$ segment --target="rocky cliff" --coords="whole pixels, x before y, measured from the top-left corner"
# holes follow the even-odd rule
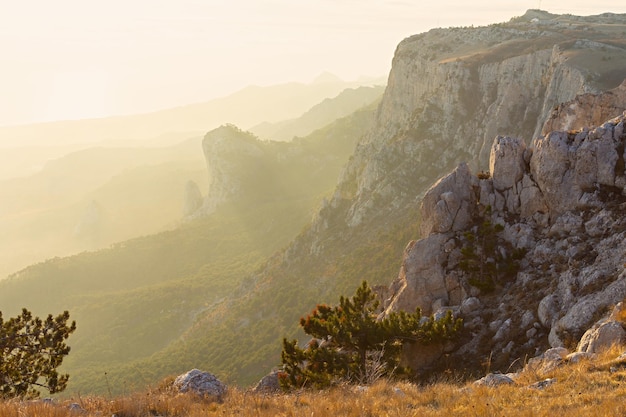
[[[530,148],[517,138],[497,137],[490,152],[490,177],[473,175],[465,163],[437,182],[426,194],[421,207],[422,239],[408,244],[399,276],[389,289],[390,296],[385,303],[387,311],[422,309],[426,314],[451,309],[465,318],[466,334],[458,355],[491,356],[496,363],[532,355],[549,345],[553,347],[574,347],[588,328],[615,305],[626,297],[626,210],[626,142],[624,114],[596,127],[577,130],[551,132],[534,140]],[[582,101],[606,102],[602,95],[593,97],[586,95],[560,106],[565,113]],[[490,239],[495,245],[489,246],[484,240]],[[601,113],[611,109],[596,109]]]
[[[352,227],[390,216],[390,210],[409,206],[430,183],[462,161],[467,161],[473,169],[486,169],[493,139],[497,134],[521,138],[527,143],[540,134],[543,125],[554,107],[583,93],[598,93],[617,70],[626,68],[626,46],[616,30],[626,28],[626,16],[613,16],[585,19],[534,12],[508,23],[476,28],[437,29],[405,39],[397,48],[384,97],[380,107],[376,126],[359,145],[351,163],[346,169],[333,202],[337,207],[346,199],[350,201],[344,220]],[[621,84],[622,78],[611,83],[611,88]]]
[[[578,230],[593,230],[594,225],[619,223],[619,209],[577,215],[575,232],[569,229],[568,216],[582,207],[618,199],[613,187],[620,187],[623,174],[610,174],[611,166],[620,171],[620,122],[590,130],[565,131],[541,136],[544,125],[563,118],[578,96],[580,110],[601,102],[611,102],[592,121],[620,109],[618,101],[592,95],[611,88],[617,98],[626,70],[626,45],[621,34],[626,28],[626,16],[610,14],[592,17],[560,16],[534,11],[507,23],[478,28],[438,29],[405,39],[397,48],[387,86],[374,126],[360,142],[343,172],[333,197],[323,205],[313,222],[285,252],[281,264],[275,262],[256,278],[270,280],[272,276],[310,276],[302,285],[326,298],[333,288],[349,288],[346,282],[368,278],[376,283],[393,277],[373,276],[371,270],[384,270],[371,260],[382,258],[393,242],[387,231],[409,230],[419,220],[422,239],[407,245],[399,277],[388,290],[386,308],[412,310],[418,305],[427,314],[453,304],[466,313],[467,332],[458,355],[476,354],[478,363],[488,357],[490,348],[501,363],[547,347],[549,334],[552,345],[572,343],[591,322],[564,318],[582,310],[579,303],[596,293],[590,279],[576,274],[577,295],[565,297],[556,291],[571,254],[579,271],[593,273],[596,260],[593,244],[605,232],[596,230],[589,239],[573,237]],[[344,257],[361,256],[376,244],[371,240],[379,241],[379,252],[356,261],[369,266],[369,271],[345,265]],[[610,251],[607,282],[619,275],[619,244]],[[485,295],[468,283],[468,275],[458,268],[461,263],[476,276],[472,282],[494,292]],[[499,243],[487,254],[469,249],[471,241],[488,247],[489,239]],[[611,287],[597,312],[623,295]],[[434,189],[426,193],[432,183],[452,170]],[[482,282],[490,273],[496,278],[494,283]],[[516,282],[513,290],[502,291],[501,287]],[[358,276],[344,276],[357,270]]]
[[[582,94],[595,93],[620,86],[626,68],[625,15],[606,15],[584,18],[533,12],[507,23],[475,28],[438,29],[405,39],[397,48],[387,86],[373,126],[365,134],[344,167],[332,197],[324,201],[311,222],[284,251],[271,258],[261,270],[246,279],[237,294],[245,294],[245,304],[257,306],[255,318],[243,317],[272,334],[284,336],[286,323],[294,323],[318,302],[335,302],[338,294],[349,294],[364,278],[373,285],[393,282],[386,295],[388,309],[412,309],[420,305],[426,314],[452,305],[465,314],[467,330],[453,354],[464,359],[471,353],[477,365],[489,356],[488,348],[501,363],[547,347],[550,333],[555,344],[566,344],[578,334],[578,324],[562,328],[560,312],[578,311],[573,300],[556,291],[565,269],[570,237],[576,244],[576,266],[592,273],[596,261],[592,247],[604,231],[584,245],[569,234],[568,214],[579,204],[595,204],[611,198],[619,202],[612,188],[620,184],[619,174],[610,178],[606,161],[593,160],[593,155],[605,154],[611,143],[599,129],[555,133],[535,142],[555,107]],[[605,223],[600,214],[578,215],[576,231]],[[577,275],[576,301],[595,292],[587,278]],[[277,356],[277,351],[269,352],[250,367],[261,368]],[[251,352],[267,348],[257,340],[241,339]],[[407,241],[425,236],[406,247],[403,268],[398,275],[399,258]],[[551,194],[560,184],[572,186],[571,193]],[[608,155],[620,166],[618,142]],[[490,167],[492,145],[496,136],[501,135]],[[426,192],[436,180],[452,172],[435,186],[435,192]],[[301,162],[289,152],[280,154],[297,164]],[[618,220],[615,214],[607,214],[606,225]],[[577,155],[586,160],[575,170]],[[322,168],[317,159],[307,169]],[[485,250],[471,249],[475,241]],[[419,211],[422,198],[427,209]],[[558,157],[553,166],[547,160]]]

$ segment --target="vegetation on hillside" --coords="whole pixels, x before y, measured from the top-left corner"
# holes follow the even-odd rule
[[[258,289],[255,273],[267,259],[277,259],[278,253],[307,223],[321,200],[331,192],[343,165],[352,152],[356,140],[368,128],[375,107],[373,106],[292,143],[265,144],[269,155],[284,155],[254,173],[256,188],[254,195],[225,204],[209,217],[185,223],[177,229],[116,244],[107,249],[65,258],[54,259],[34,265],[0,282],[0,304],[7,313],[17,312],[24,304],[38,314],[51,310],[70,309],[80,326],[72,340],[72,353],[62,368],[73,376],[67,390],[93,393],[122,392],[138,389],[167,375],[198,367],[209,369],[230,381],[252,383],[279,362],[280,343],[282,336],[295,334],[297,318],[319,299],[314,294],[298,296],[298,288],[288,285],[289,301],[278,310],[286,318],[278,320],[258,314],[281,298],[284,293],[249,300],[249,294]]]
[[[313,337],[304,348],[299,348],[297,340],[283,339],[281,385],[285,389],[300,388],[310,386],[321,388],[343,381],[358,383],[370,383],[384,376],[403,376],[411,371],[400,367],[400,354],[404,343],[414,343],[427,344],[451,339],[462,326],[462,319],[454,319],[451,312],[439,319],[422,317],[419,308],[413,315],[406,312],[391,312],[380,318],[379,303],[375,294],[365,280],[350,299],[341,296],[339,305],[333,307],[323,304],[319,305],[305,318],[300,318],[300,325],[305,333]]]
[[[69,375],[58,373],[57,369],[62,363],[65,356],[69,353],[70,349],[65,342],[77,327],[75,322],[68,323],[70,313],[66,311],[55,317],[49,314],[45,320],[35,317],[27,309],[23,309],[21,314],[5,321],[0,311],[0,398],[37,398],[40,394],[38,390],[41,387],[46,389],[52,394],[63,391],[67,385]]]

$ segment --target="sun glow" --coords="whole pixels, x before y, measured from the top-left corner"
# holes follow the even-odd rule
[[[55,73],[52,78],[47,97],[47,106],[43,109],[44,113],[42,118],[47,121],[102,117],[111,114],[112,96],[107,75],[105,72],[97,70],[78,70],[60,71]]]

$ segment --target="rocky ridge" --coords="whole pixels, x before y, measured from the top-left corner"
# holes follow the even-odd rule
[[[421,239],[407,246],[399,276],[390,287],[385,305],[386,311],[413,310],[419,306],[426,315],[451,309],[465,318],[466,332],[460,348],[451,355],[486,357],[492,355],[494,362],[508,365],[513,359],[533,356],[547,347],[575,347],[587,329],[615,305],[626,297],[626,194],[625,113],[594,128],[551,132],[534,140],[530,148],[517,138],[497,137],[491,149],[490,160],[491,177],[474,175],[465,163],[435,184],[425,195],[421,208]],[[474,245],[484,256],[481,261],[485,269],[490,263],[498,271],[493,276],[495,289],[491,293],[479,290],[463,267],[468,245]],[[478,240],[469,240],[468,233],[480,235],[481,224],[499,225],[499,230],[486,238],[497,240],[497,250],[489,255]],[[559,107],[567,111],[582,100],[578,98]],[[515,271],[506,270],[505,260],[515,259]]]
[[[345,236],[358,235],[363,230],[373,231],[393,225],[404,213],[416,211],[424,192],[437,178],[453,169],[461,161],[466,161],[472,170],[487,169],[492,141],[496,134],[520,138],[527,144],[541,133],[543,125],[555,107],[581,94],[601,92],[615,68],[626,67],[626,46],[614,32],[602,32],[604,20],[615,24],[614,28],[626,28],[626,16],[616,15],[585,18],[552,15],[536,11],[510,22],[486,27],[437,29],[405,39],[397,47],[386,91],[378,111],[377,123],[357,146],[355,153],[344,170],[334,195],[320,212],[309,237],[315,252],[323,256],[324,240],[333,239],[325,224],[341,222],[350,230]],[[614,57],[605,65],[599,52]],[[620,81],[611,81],[611,88],[618,86]]]
[[[522,254],[537,243],[532,227],[522,225],[532,220],[539,230],[559,217],[552,212],[555,202],[543,197],[542,186],[530,170],[532,139],[539,135],[552,110],[561,103],[586,93],[595,93],[621,84],[611,74],[626,67],[626,49],[620,32],[626,29],[626,15],[584,17],[558,16],[536,11],[506,23],[476,28],[437,29],[404,40],[397,48],[386,91],[377,112],[375,125],[358,141],[331,198],[324,201],[308,227],[283,251],[270,259],[265,267],[245,280],[239,292],[247,297],[245,303],[259,305],[257,326],[265,325],[280,333],[278,321],[293,322],[317,302],[334,302],[338,293],[349,293],[364,278],[373,285],[391,282],[397,273],[398,260],[396,247],[417,236],[412,232],[420,221],[422,233],[436,230],[437,245],[426,245],[418,240],[406,249],[406,257],[413,257],[415,263],[405,262],[399,275],[432,274],[412,287],[397,279],[387,295],[387,308],[414,308],[416,298],[427,314],[452,305],[464,312],[468,331],[454,355],[477,354],[476,365],[490,355],[484,348],[494,346],[495,357],[508,367],[508,358],[546,349],[551,328],[543,325],[539,316],[539,301],[556,290],[556,284],[541,273],[538,278],[528,272],[530,256]],[[515,255],[520,277],[529,274],[524,291],[487,295],[468,285],[461,272],[451,270],[465,244],[463,233],[482,218],[504,226],[505,255]],[[245,195],[246,190],[236,187],[238,178],[227,176],[238,171],[225,165],[223,180],[215,189],[226,191],[208,196],[204,207],[210,209]],[[514,164],[488,166],[494,136],[503,135],[497,153],[515,152]],[[443,183],[450,187],[445,196],[425,194],[429,186],[447,172],[453,171],[461,161],[468,161]],[[210,174],[221,162],[212,165],[209,158],[220,158],[221,147],[213,147],[211,133],[204,139]],[[557,273],[551,266],[553,242],[546,247],[540,268]],[[433,200],[433,217],[418,215],[421,198]],[[489,183],[479,179],[471,171],[508,171],[506,175],[495,174]],[[295,161],[298,147],[280,152],[282,162]],[[525,305],[525,311],[507,313],[514,305]],[[247,340],[250,350],[258,351],[263,347]],[[490,218],[500,212],[505,224]],[[270,352],[257,365],[266,367]],[[589,191],[581,184],[576,187],[588,197]],[[459,194],[458,180],[468,187]],[[518,300],[532,293],[539,299]],[[264,171],[253,170],[253,180]],[[526,219],[511,223],[510,216]],[[262,161],[267,153],[249,161]],[[430,251],[416,250],[423,245]],[[321,167],[315,160],[312,169]],[[603,54],[612,58],[603,62]],[[451,232],[457,239],[446,237]]]

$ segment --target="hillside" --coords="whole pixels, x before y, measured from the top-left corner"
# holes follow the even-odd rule
[[[3,232],[0,238],[0,278],[31,264],[56,256],[65,256],[75,253],[107,247],[113,243],[167,229],[177,225],[183,214],[183,199],[186,181],[193,180],[206,189],[207,179],[204,160],[200,151],[200,137],[169,146],[156,147],[97,147],[71,153],[49,163],[39,172],[30,176],[0,181],[0,227]],[[157,206],[161,209],[153,210]]]
[[[346,116],[361,108],[370,104],[381,97],[384,91],[384,86],[374,86],[372,87],[362,86],[357,88],[346,89],[335,97],[325,99],[311,108],[297,119],[292,119],[274,123],[266,122],[250,128],[249,130],[261,138],[282,141],[287,141],[296,136],[303,137],[335,120]]]
[[[419,204],[429,186],[465,160],[476,171],[487,168],[492,144],[496,134],[522,138],[528,143],[539,134],[554,107],[583,93],[599,91],[604,84],[614,87],[620,83],[607,81],[620,68],[626,49],[619,47],[612,49],[612,65],[597,66],[598,53],[606,45],[619,45],[626,22],[626,16],[611,15],[586,18],[548,15],[531,11],[527,16],[505,23],[479,28],[438,29],[406,39],[398,46],[386,90],[379,108],[375,125],[359,143],[343,172],[332,198],[326,201],[309,226],[281,253],[250,278],[249,292],[239,301],[233,300],[225,316],[205,315],[199,318],[195,330],[179,343],[180,357],[191,357],[194,345],[208,344],[219,334],[232,334],[239,347],[211,345],[211,352],[218,351],[223,365],[211,370],[235,378],[236,382],[249,384],[279,362],[280,336],[297,336],[295,325],[300,317],[320,302],[332,302],[338,294],[350,294],[364,278],[374,285],[388,285],[399,274],[403,250],[408,242],[419,237]],[[255,317],[245,312],[248,305],[258,306]],[[237,332],[241,323],[255,323],[243,332]],[[231,358],[227,352],[234,348],[238,355]]]
[[[9,173],[12,163],[38,171],[30,175],[0,180],[0,227],[4,232],[0,238],[0,279],[30,264],[57,256],[66,256],[88,250],[96,250],[127,239],[163,231],[175,227],[191,208],[190,186],[195,191],[196,199],[207,193],[208,181],[200,136],[191,139],[183,133],[162,134],[150,140],[110,140],[94,144],[88,143],[68,145],[32,146],[9,148],[0,153],[0,159],[7,157],[11,163],[0,164]],[[291,129],[308,134],[364,106],[360,103],[369,104],[382,94],[382,87],[363,87],[347,90],[333,99],[326,99],[298,117],[286,122]],[[340,80],[326,77],[313,82],[322,88],[298,98],[305,103],[323,93],[327,85],[343,85]],[[283,87],[285,95],[289,89],[284,86],[259,89],[259,99],[270,96]],[[103,119],[93,126],[87,121],[81,123],[106,130],[115,125],[115,119]],[[83,136],[73,136],[74,141],[89,141],[103,132],[95,131]],[[35,169],[38,163],[57,151],[65,155],[46,162],[41,169]],[[286,117],[299,109],[297,105],[283,113],[274,108],[276,115]],[[71,121],[61,133],[70,134]],[[237,103],[237,94],[225,100]],[[51,141],[43,132],[47,125],[42,125],[40,134]],[[294,87],[292,94],[303,92]],[[20,170],[10,172],[15,176]]]
[[[251,145],[263,155],[260,165],[247,167],[248,171],[236,173],[243,178],[253,178],[255,194],[244,194],[215,208],[209,217],[190,218],[178,228],[162,233],[115,244],[108,249],[45,261],[27,268],[0,282],[0,304],[5,317],[14,314],[22,307],[27,307],[37,314],[68,309],[79,324],[72,341],[72,354],[66,362],[66,368],[73,376],[69,389],[84,392],[106,392],[105,372],[118,393],[131,386],[139,387],[182,369],[188,359],[167,355],[139,373],[133,371],[140,363],[173,343],[203,314],[222,314],[226,301],[239,291],[245,280],[268,258],[287,244],[306,224],[323,197],[330,194],[342,167],[354,149],[355,140],[370,126],[375,106],[370,106],[307,137],[291,142],[263,142],[233,126],[225,126],[208,133],[204,143],[226,138],[235,149],[243,143]],[[218,366],[219,360],[202,354],[203,348],[193,353],[210,366]],[[240,155],[235,151],[230,162],[235,165]]]

